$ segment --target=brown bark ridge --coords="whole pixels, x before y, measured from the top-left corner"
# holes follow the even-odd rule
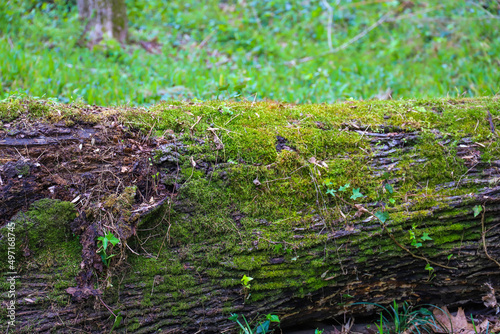
[[[228,318],[231,313],[243,314],[248,320],[267,313],[280,315],[282,328],[310,321],[372,314],[377,310],[355,302],[390,303],[394,300],[453,306],[482,305],[481,297],[500,288],[500,150],[495,128],[499,123],[499,101],[495,98],[463,100],[349,102],[328,106],[303,106],[269,103],[226,102],[233,114],[227,115],[217,102],[160,104],[149,109],[113,108],[58,104],[42,101],[11,100],[0,104],[0,233],[0,254],[6,260],[9,232],[15,234],[15,263],[2,260],[0,268],[7,279],[14,276],[16,284],[2,283],[2,318],[8,320],[9,291],[15,290],[15,323],[0,321],[0,330],[14,333],[109,333],[118,317],[122,320],[112,329],[118,333],[215,333],[236,331]],[[103,261],[99,238],[111,233],[121,241],[107,250],[108,262]],[[248,289],[242,285],[243,274],[253,278]]]

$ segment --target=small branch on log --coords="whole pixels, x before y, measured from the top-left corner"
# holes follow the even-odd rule
[[[485,205],[482,205],[483,210],[482,211],[481,225],[482,229],[482,236],[483,248],[486,255],[488,259],[489,259],[499,266],[500,268],[500,263],[496,260],[490,256],[487,250],[486,241],[485,236],[486,238],[486,233],[484,221],[485,217],[485,212],[486,210]]]
[[[493,134],[495,134],[495,127],[492,119],[492,115],[489,109],[487,109],[488,115],[488,120],[490,125],[490,129]]]
[[[374,212],[368,210],[362,206],[360,205],[354,205],[357,209],[366,212],[370,214],[377,219],[380,223],[382,227],[382,230],[386,231],[395,244],[413,257],[419,259],[426,261],[426,262],[442,268],[454,270],[459,269],[457,268],[448,266],[437,263],[425,257],[414,254],[414,253],[399,243],[394,236],[387,228],[386,224],[380,220],[381,219],[377,217]],[[338,198],[342,201],[348,205],[352,207],[353,205],[345,200],[338,196],[335,196]]]

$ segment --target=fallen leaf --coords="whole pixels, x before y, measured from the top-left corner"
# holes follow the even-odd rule
[[[490,291],[484,296],[482,298],[483,301],[485,306],[490,308],[494,308],[499,306],[496,299],[495,295],[495,291],[492,286],[488,283],[485,283],[485,284],[489,289]]]
[[[445,305],[442,309],[436,308],[432,311],[436,320],[440,325],[439,327],[433,329],[435,333],[452,333],[471,334],[475,334],[477,329],[480,332],[488,327],[489,324],[487,320],[483,321],[480,325],[476,325],[476,331],[473,324],[468,322],[463,309],[459,306],[456,316],[452,316]]]

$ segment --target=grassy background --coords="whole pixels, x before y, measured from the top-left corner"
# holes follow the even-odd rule
[[[91,104],[150,104],[162,99],[214,99],[218,96],[217,88],[229,84],[229,90],[221,92],[220,99],[238,96],[236,85],[247,84],[238,98],[279,100],[290,102],[331,102],[341,99],[370,99],[391,88],[393,98],[413,98],[447,96],[481,96],[497,94],[500,88],[500,4],[498,0],[389,1],[385,0],[327,1],[333,9],[330,15],[324,0],[234,0],[220,1],[170,0],[127,0],[131,38],[136,42],[150,40],[156,37],[162,46],[159,54],[147,53],[137,42],[123,49],[111,40],[91,50],[76,45],[84,28],[78,19],[75,1],[57,0],[50,1],[18,0],[0,2],[0,98],[16,92],[36,96],[54,97],[65,103],[80,98]],[[380,19],[384,14],[387,20],[341,51],[331,54],[325,53],[350,41]],[[305,57],[316,57],[311,61],[290,66],[286,62]],[[332,46],[328,45],[328,24],[331,16]]]

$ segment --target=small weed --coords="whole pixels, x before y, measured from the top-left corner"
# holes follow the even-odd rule
[[[421,238],[416,236],[417,232],[417,228],[416,224],[413,224],[411,230],[409,231],[411,243],[411,246],[418,248],[422,246],[422,242],[429,240],[433,240],[432,239],[428,234],[427,232],[424,232]]]
[[[280,321],[278,315],[268,314],[265,317],[265,318],[257,321],[257,325],[250,323],[246,320],[245,316],[242,315],[243,323],[238,319],[239,315],[234,312],[228,319],[238,324],[240,328],[240,334],[260,334],[271,333],[275,330],[269,330],[271,323],[279,323]]]
[[[106,236],[101,236],[97,238],[98,240],[99,246],[97,252],[100,255],[103,262],[106,266],[107,267],[109,266],[109,262],[108,260],[116,255],[117,254],[109,254],[108,256],[108,249],[110,250],[109,244],[113,245],[114,246],[120,242],[120,240],[114,236],[114,234],[110,232],[109,232],[104,235]]]
[[[431,312],[426,307],[439,308],[433,305],[427,305],[413,306],[406,302],[404,302],[401,307],[394,300],[393,305],[387,308],[379,304],[364,302],[352,304],[372,305],[381,309],[379,322],[374,324],[377,327],[379,334],[420,333],[434,333],[436,329],[441,329],[442,327]]]

